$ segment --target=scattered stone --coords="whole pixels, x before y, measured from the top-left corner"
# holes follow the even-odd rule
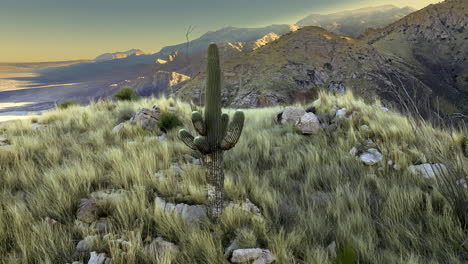
[[[237,238],[233,240],[232,240],[230,244],[226,249],[224,255],[227,258],[231,255],[233,251],[239,249],[240,247],[239,248],[239,243],[237,239]]]
[[[365,144],[366,148],[375,148],[377,146],[372,139],[368,139]]]
[[[378,108],[384,112],[388,112],[390,110],[388,108],[380,105],[375,104],[372,106]]]
[[[268,264],[272,263],[275,259],[274,257],[268,249],[253,248],[253,249],[235,249],[231,258],[231,262],[236,263],[246,263],[254,261],[253,263],[255,264],[259,264],[263,263]]]
[[[96,245],[98,238],[98,236],[94,235],[90,236],[88,236],[83,239],[84,240],[79,241],[76,247],[76,251],[79,253],[92,251]]]
[[[4,137],[0,137],[0,146],[3,146],[10,145],[10,141],[6,138]]]
[[[119,133],[123,128],[125,124],[125,122],[124,122],[122,123],[121,123],[114,127],[112,130],[113,133]]]
[[[88,262],[88,264],[111,264],[113,263],[111,258],[108,258],[106,254],[105,253],[101,253],[97,254],[98,253],[94,252],[95,251],[91,252],[91,256]]]
[[[164,132],[161,136],[158,136],[158,140],[161,141],[166,141],[167,140],[167,136]]]
[[[44,129],[48,126],[37,123],[33,123],[32,126],[32,130],[39,130]]]
[[[178,246],[171,242],[166,241],[161,237],[157,237],[157,238],[153,240],[150,244],[145,246],[145,252],[151,256],[155,256],[164,252],[177,253],[179,250]]]
[[[256,215],[260,215],[261,212],[259,208],[248,199],[247,199],[243,202],[238,203],[232,202],[230,202],[227,206],[227,208],[239,209],[245,211],[250,212]]]
[[[364,132],[369,132],[370,130],[369,126],[367,125],[362,125],[361,127],[360,125],[360,130],[362,130]]]
[[[59,222],[54,219],[49,217],[45,217],[43,221],[50,226],[56,226],[54,225],[59,224],[57,223]]]
[[[468,187],[468,177],[464,178],[462,178],[456,181],[456,184],[461,187],[467,189]]]
[[[328,253],[332,258],[336,258],[337,256],[337,249],[336,242],[334,241],[328,245],[326,249],[326,250]]]
[[[424,163],[425,164],[416,165],[412,165],[408,167],[409,171],[414,174],[423,176],[424,178],[428,179],[432,179],[436,177],[436,176],[440,176],[448,172],[447,168],[444,164],[440,164],[438,163],[434,164]]]
[[[337,109],[335,116],[337,120],[338,118],[338,120],[346,118],[347,110],[346,108],[342,108],[338,110]]]
[[[290,123],[295,124],[300,121],[301,117],[306,113],[304,109],[296,107],[288,106],[282,111],[280,119],[281,123],[284,124]]]
[[[207,219],[206,208],[204,205],[188,205],[183,203],[175,204],[167,202],[161,198],[157,197],[155,200],[155,204],[159,205],[166,213],[171,214],[177,213],[186,224],[191,225],[196,224],[201,221]]]
[[[321,126],[319,121],[315,114],[311,113],[305,113],[300,119],[296,126],[304,135],[316,134],[319,130]]]
[[[401,169],[401,166],[398,164],[394,164],[393,167],[393,169],[397,170],[397,171]]]
[[[336,94],[340,94],[341,95],[345,93],[346,89],[346,87],[340,82],[331,81],[329,85],[329,91]]]
[[[387,165],[392,166],[393,165],[393,161],[392,160],[388,160],[387,163]]]
[[[361,161],[365,163],[367,165],[373,165],[381,161],[383,157],[383,156],[377,149],[371,148],[366,151],[367,152],[362,153],[359,157]]]
[[[106,218],[100,218],[99,220],[94,223],[94,225],[93,225],[95,230],[100,233],[106,233],[108,230],[110,226],[109,220]]]

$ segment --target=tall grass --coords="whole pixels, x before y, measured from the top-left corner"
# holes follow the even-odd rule
[[[191,203],[197,204],[205,202],[203,170],[195,167],[161,182],[154,175],[157,171],[169,168],[174,161],[182,162],[182,155],[192,153],[177,138],[175,131],[169,131],[167,141],[151,140],[156,135],[139,127],[127,127],[117,134],[111,133],[122,111],[158,105],[163,110],[172,105],[184,116],[184,127],[190,127],[187,122],[191,109],[189,105],[177,101],[149,98],[134,102],[119,102],[101,101],[88,106],[48,112],[39,118],[39,123],[46,125],[42,130],[32,130],[30,121],[18,121],[7,123],[0,133],[12,142],[12,146],[0,148],[0,263],[65,263],[78,259],[72,256],[77,242],[95,231],[76,222],[78,201],[94,191],[108,189],[125,189],[125,200],[106,209],[111,223],[109,233],[129,241],[131,246],[124,251],[102,239],[96,250],[109,253],[115,263],[228,263],[223,251],[236,236],[244,247],[261,247],[270,249],[279,263],[335,263],[325,248],[335,240],[340,253],[349,244],[360,263],[464,263],[463,253],[467,251],[466,234],[442,188],[434,182],[409,173],[406,169],[409,164],[438,161],[441,152],[466,162],[460,149],[461,132],[439,130],[423,122],[417,122],[392,112],[383,112],[356,99],[350,93],[340,98],[321,93],[317,108],[320,113],[327,112],[335,104],[355,112],[351,119],[340,122],[335,130],[325,130],[317,135],[308,137],[297,134],[293,128],[276,124],[273,119],[278,108],[253,109],[245,111],[247,121],[243,136],[236,147],[225,156],[227,198],[236,201],[249,199],[261,209],[263,220],[227,208],[217,225],[204,222],[197,226],[188,226],[175,215],[167,215],[154,202],[156,195],[174,202],[175,191],[191,196]],[[385,157],[385,162],[370,167],[362,164],[349,154],[349,149],[371,137]],[[150,256],[143,250],[148,238],[160,236],[179,245],[180,253]],[[401,167],[398,171],[386,164],[390,159]],[[370,127],[370,132],[359,129],[364,123]],[[48,224],[47,217],[57,220],[57,224]]]

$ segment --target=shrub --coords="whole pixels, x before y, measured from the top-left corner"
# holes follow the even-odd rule
[[[71,100],[66,100],[64,101],[63,101],[58,104],[57,103],[57,108],[60,109],[66,109],[72,106],[80,105],[79,104],[79,103],[75,101]]]
[[[162,130],[166,132],[174,128],[182,125],[182,123],[177,115],[174,113],[166,111],[164,111],[161,113],[160,120],[160,125],[159,125]]]
[[[120,89],[114,94],[114,96],[115,98],[122,101],[131,101],[136,100],[140,97],[135,91],[128,87],[124,87]]]
[[[117,114],[117,118],[119,123],[126,121],[133,117],[135,114],[135,112],[133,108],[129,107],[125,107],[121,109],[120,109]]]

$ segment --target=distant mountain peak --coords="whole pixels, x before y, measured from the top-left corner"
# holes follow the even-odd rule
[[[125,51],[121,52],[107,53],[97,56],[94,60],[95,62],[106,61],[116,59],[121,59],[126,58],[133,55],[137,56],[145,54],[142,50],[138,49],[132,49]]]

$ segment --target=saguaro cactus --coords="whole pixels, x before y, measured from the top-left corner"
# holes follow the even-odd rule
[[[235,112],[232,122],[229,125],[229,115],[221,112],[221,73],[218,50],[216,44],[211,44],[208,49],[207,68],[207,79],[205,97],[205,102],[204,119],[201,113],[196,111],[192,113],[192,123],[199,136],[195,137],[191,135],[188,131],[183,129],[178,132],[181,139],[188,147],[201,152],[204,156],[203,163],[207,171],[208,195],[208,215],[212,220],[216,220],[220,215],[224,206],[224,175],[223,152],[232,148],[235,146],[241,134],[245,118],[243,112],[239,111]]]

